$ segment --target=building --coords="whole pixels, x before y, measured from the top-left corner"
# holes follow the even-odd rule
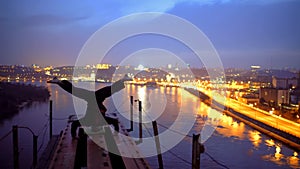
[[[298,109],[300,106],[300,71],[298,74],[298,81],[297,86],[296,88],[291,90],[291,104],[298,105]]]
[[[102,70],[106,70],[108,69],[113,65],[109,64],[98,64],[97,63],[96,68]]]
[[[272,77],[272,84],[274,88],[278,88],[283,89],[293,88],[293,89],[297,87],[298,87],[299,80],[296,78],[284,78]]]
[[[280,107],[282,103],[287,104],[291,103],[290,102],[290,93],[288,89],[284,89],[270,88],[260,88],[259,97],[261,102],[262,102],[268,103],[269,106],[274,107]]]
[[[243,95],[244,96],[238,98],[239,101],[244,103],[248,104],[257,105],[255,104],[259,103],[259,99],[257,95],[253,94],[247,94]]]
[[[294,91],[291,93],[291,100],[290,98],[291,104],[297,105],[300,105],[300,90],[299,89]]]
[[[260,86],[260,83],[257,83],[258,72],[261,67],[256,65],[252,65],[251,68],[250,83],[250,88],[251,90],[255,90],[255,88],[258,88],[254,86]]]

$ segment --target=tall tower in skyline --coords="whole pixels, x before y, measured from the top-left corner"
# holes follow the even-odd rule
[[[257,82],[258,78],[257,79],[258,73],[258,71],[261,67],[257,65],[252,65],[251,68],[250,83],[250,89],[254,89],[255,84],[253,83]]]

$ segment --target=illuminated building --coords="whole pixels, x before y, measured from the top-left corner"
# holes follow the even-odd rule
[[[251,66],[251,70],[250,83],[251,81],[250,85],[250,89],[254,89],[257,84],[255,82],[257,81],[258,71],[261,67],[256,65],[252,65],[254,66]]]
[[[104,70],[108,69],[113,65],[107,64],[97,64],[96,67],[97,69]]]
[[[289,103],[290,94],[288,89],[284,89],[270,88],[260,88],[259,97],[262,100],[269,104],[269,106],[279,107],[282,103],[286,104],[290,104]]]
[[[280,88],[285,89],[292,88],[296,88],[298,84],[298,79],[296,78],[283,78],[273,77],[272,80],[272,84],[274,88]]]

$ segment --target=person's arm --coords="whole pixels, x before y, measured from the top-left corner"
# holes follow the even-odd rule
[[[87,97],[92,97],[91,94],[92,92],[88,90],[76,87],[70,82],[66,80],[60,80],[55,77],[53,80],[47,81],[47,83],[51,83],[59,85],[60,87],[69,93],[73,95],[82,99],[86,100],[89,98]]]

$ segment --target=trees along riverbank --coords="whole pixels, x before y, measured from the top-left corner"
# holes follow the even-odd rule
[[[5,119],[13,117],[21,109],[32,104],[32,102],[37,101],[46,101],[48,100],[50,96],[50,92],[49,91],[46,87],[42,86],[37,86],[29,84],[17,83],[0,82],[0,121],[4,120]]]

